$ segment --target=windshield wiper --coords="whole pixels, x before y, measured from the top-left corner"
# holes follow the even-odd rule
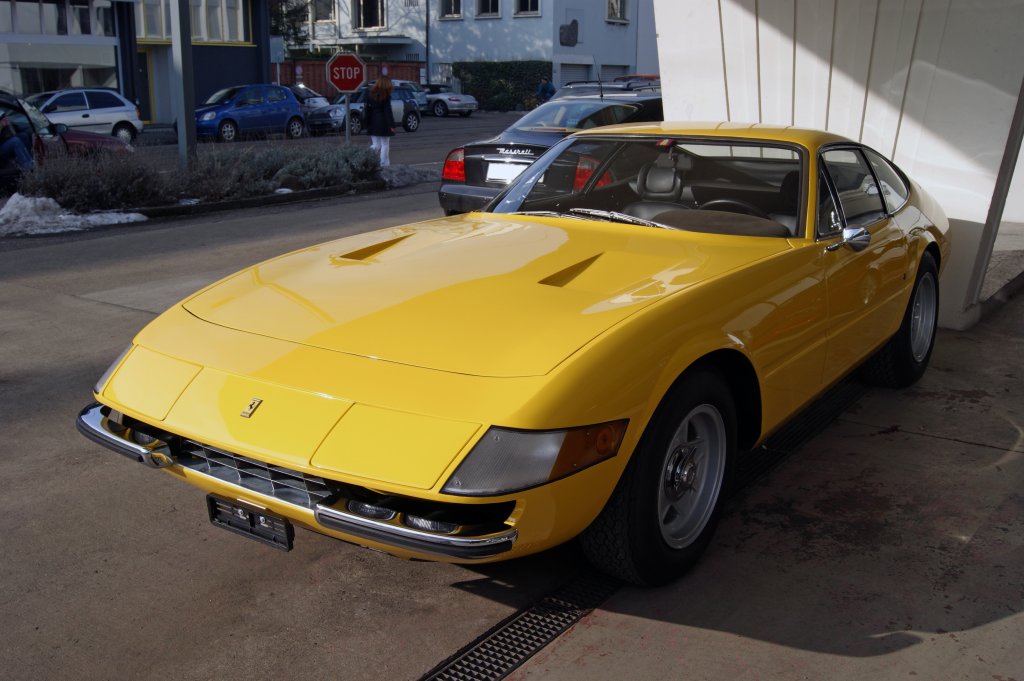
[[[536,211],[516,211],[509,214],[518,215],[542,217],[553,217],[575,219],[584,219],[580,216],[571,214],[571,210],[569,213],[546,210],[540,210]]]
[[[608,221],[667,229],[675,229],[677,228],[653,221],[640,218],[627,214],[614,211],[586,208],[571,208],[568,212],[587,216],[604,219]]]

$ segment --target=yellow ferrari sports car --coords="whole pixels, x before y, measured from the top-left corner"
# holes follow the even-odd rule
[[[709,542],[737,459],[856,367],[877,384],[908,386],[926,371],[935,338],[941,268],[948,258],[947,221],[938,204],[900,170],[872,149],[830,133],[758,125],[662,123],[592,129],[564,139],[528,168],[491,175],[513,178],[485,211],[347,237],[256,264],[183,300],[144,328],[98,382],[76,425],[89,439],[206,491],[208,517],[218,526],[280,548],[291,548],[295,525],[407,558],[462,562],[496,561],[530,554],[576,538],[595,565],[611,574],[639,584],[665,583],[690,566]]]

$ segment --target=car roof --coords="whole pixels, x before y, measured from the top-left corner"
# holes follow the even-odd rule
[[[838,143],[852,143],[850,139],[836,134],[817,130],[757,123],[729,122],[668,122],[620,124],[582,131],[576,135],[596,135],[622,134],[673,137],[684,136],[760,140],[768,140],[796,144],[809,149],[815,149],[825,144]]]
[[[660,101],[662,97],[660,92],[644,91],[618,90],[603,93],[603,95],[599,93],[571,94],[551,100],[543,104],[576,101],[600,101],[604,100],[615,102]]]

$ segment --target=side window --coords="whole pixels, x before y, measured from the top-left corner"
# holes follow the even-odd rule
[[[817,192],[818,196],[818,206],[816,232],[819,237],[831,236],[842,231],[843,227],[840,215],[827,182],[824,170],[819,171]]]
[[[283,89],[275,88],[270,88],[268,94],[268,102],[275,103],[283,102],[288,99],[286,94]]]
[[[117,96],[109,92],[95,91],[89,91],[86,94],[90,109],[111,108],[122,108],[126,106]]]
[[[836,190],[848,227],[865,227],[883,218],[886,213],[878,188],[863,156],[856,149],[837,149],[827,151],[822,154],[822,162]]]
[[[909,196],[909,189],[899,174],[887,160],[871,150],[865,149],[864,152],[880,184],[884,201],[889,212],[894,213],[904,205]]]
[[[85,97],[80,91],[75,93],[67,93],[59,96],[52,101],[46,108],[46,113],[58,113],[68,111],[82,110],[87,108]]]
[[[238,101],[238,105],[249,105],[262,103],[263,99],[259,87],[246,88],[240,95]]]

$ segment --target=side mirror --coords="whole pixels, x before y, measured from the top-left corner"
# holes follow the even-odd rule
[[[62,123],[57,123],[52,126],[53,130],[55,134],[62,134],[66,133],[70,130],[67,125]]]
[[[842,240],[827,247],[826,251],[830,252],[835,251],[846,245],[856,252],[860,252],[866,249],[870,245],[871,235],[867,229],[862,227],[848,227],[843,230]]]

